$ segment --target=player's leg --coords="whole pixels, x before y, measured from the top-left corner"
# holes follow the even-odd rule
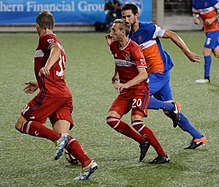
[[[206,143],[206,138],[193,126],[185,115],[181,112],[179,114],[179,118],[178,125],[181,129],[189,133],[193,138],[192,142],[190,142],[190,145],[186,148],[194,149],[197,147]],[[173,100],[171,87],[169,82],[165,85],[164,85],[162,89],[154,95],[157,99],[160,99],[164,101],[169,101]],[[165,112],[165,113],[169,118],[169,114]],[[197,144],[194,142],[198,142]]]
[[[159,92],[160,88],[161,90],[164,84],[165,85],[169,80],[169,74],[164,74],[166,75],[155,73],[151,73],[149,76],[149,80],[150,94],[151,96],[150,101],[148,105],[148,109],[153,109],[157,110],[161,109],[169,111],[173,111],[175,109],[175,105],[174,103],[164,102],[153,97],[152,96],[158,92]]]
[[[54,102],[54,99],[49,98],[45,97],[42,102],[40,95],[38,95],[32,99],[24,108],[21,113],[21,115],[18,120],[15,126],[17,130],[21,132],[22,133],[28,134],[30,135],[45,138],[54,141],[58,140],[61,136],[61,134],[56,132],[51,129],[50,129],[43,125],[50,114],[60,106],[59,102]]]
[[[67,141],[65,141],[61,146],[60,144],[60,148],[61,149],[57,148],[56,155],[58,158],[62,155],[62,152],[64,148],[80,162],[82,166],[82,172],[80,176],[74,179],[79,180],[84,180],[88,179],[93,172],[97,169],[97,163],[90,159],[90,158],[84,150],[82,146],[78,140],[72,136],[69,135],[69,129],[71,129],[72,128],[74,123],[72,117],[72,101],[70,97],[63,106],[50,116],[50,120],[53,125],[53,128],[55,131],[67,136]],[[59,155],[58,151],[59,152],[61,153]]]
[[[148,89],[148,92],[141,93],[141,92],[135,94],[134,98],[133,99],[132,108],[131,119],[133,128],[142,135],[146,140],[147,138],[148,145],[149,145],[151,144],[157,152],[158,156],[152,162],[152,163],[157,164],[165,163],[169,162],[169,158],[165,152],[151,129],[144,125],[143,120],[143,118],[147,116],[148,114],[148,110],[149,94],[150,94]],[[140,160],[142,155],[143,157],[142,160],[146,154],[146,152],[144,156],[141,152],[140,158]],[[147,152],[149,146],[148,146],[147,146],[145,151]]]
[[[157,106],[157,109],[163,109],[163,110],[168,112],[169,115],[168,116],[172,119],[173,123],[173,127],[175,127],[178,125],[179,119],[179,113],[181,109],[181,104],[178,102],[173,101],[171,102],[166,102],[164,98],[165,98],[165,89],[164,92],[161,91],[167,87],[164,85],[169,85],[170,83],[170,75],[169,73],[161,74],[157,73],[153,73],[149,75],[149,80],[150,94],[151,96],[150,101],[148,107],[148,109],[155,109]],[[168,97],[171,98],[172,98],[172,93],[171,89],[168,90]],[[156,99],[152,99],[153,96]],[[169,87],[166,88],[170,88],[170,85]],[[160,104],[159,102],[160,100]]]
[[[107,124],[115,130],[120,133],[135,140],[136,141],[140,144],[143,144],[145,141],[145,139],[129,125],[122,120],[121,119],[122,116],[128,112],[131,108],[132,103],[131,103],[125,98],[121,96],[118,96],[111,106],[109,110],[109,113],[106,119]]]
[[[43,123],[35,121],[28,121],[21,115],[18,120],[16,124],[15,123],[15,128],[22,133],[31,135],[32,136],[40,137],[48,139],[54,142],[54,141],[58,140],[61,136],[61,134],[54,131],[50,129],[43,125]]]
[[[131,138],[140,144],[143,144],[145,142],[145,138],[140,134],[137,132],[129,125],[122,120],[120,119],[120,115],[115,111],[110,111],[109,114],[106,119],[108,125],[118,132],[130,138]]]
[[[218,58],[219,58],[219,44],[213,51],[215,57]]]
[[[204,57],[204,78],[197,80],[196,79],[196,83],[209,83],[210,81],[210,72],[212,60],[211,55],[212,50],[214,53],[214,49],[218,46],[218,38],[219,32],[217,31],[213,32],[210,32],[206,33],[206,40],[205,40],[203,53]]]

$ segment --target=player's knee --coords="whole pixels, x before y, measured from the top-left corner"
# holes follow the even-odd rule
[[[19,120],[15,125],[15,129],[19,131],[21,131],[22,124],[20,122],[19,124]]]
[[[113,128],[115,128],[115,127],[119,122],[119,118],[112,116],[108,116],[106,119],[107,124]]]
[[[214,56],[217,58],[219,58],[219,52],[214,52]]]
[[[21,132],[21,129],[23,125],[26,121],[26,119],[22,116],[20,116],[15,125],[15,129]]]

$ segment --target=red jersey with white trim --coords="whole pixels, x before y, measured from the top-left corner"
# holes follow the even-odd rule
[[[218,0],[193,0],[192,5],[192,10],[194,14],[199,14],[203,22],[204,28],[204,32],[208,32],[215,31],[219,30],[218,19],[215,20],[212,24],[208,25],[205,22],[206,19],[212,18],[218,14],[219,4]]]
[[[130,39],[128,43],[125,47],[121,48],[119,48],[116,42],[112,42],[112,43],[110,46],[111,51],[114,56],[117,72],[118,72],[120,81],[121,83],[125,83],[129,81],[135,77],[139,74],[138,69],[139,68],[147,68],[147,66],[144,57],[140,48],[135,42]],[[141,88],[145,89],[147,86],[147,82],[146,80],[128,89],[141,89]]]
[[[65,52],[60,41],[57,39],[56,35],[52,33],[53,34],[45,34],[39,37],[39,43],[37,48],[35,52],[35,58],[34,56],[35,63],[34,67],[36,79],[37,79],[40,91],[41,91],[40,95],[48,96],[59,97],[70,97],[71,93],[65,82],[64,78],[64,74],[66,58]],[[46,76],[43,76],[39,77],[39,72],[42,67],[44,67],[50,54],[51,49],[50,51],[49,47],[54,43],[58,44],[62,50],[59,58],[51,68],[50,70],[50,74]]]

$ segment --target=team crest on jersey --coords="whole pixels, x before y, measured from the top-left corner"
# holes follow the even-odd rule
[[[142,36],[140,34],[138,37],[138,41],[141,42],[142,40]]]
[[[207,7],[208,7],[208,2],[205,2],[204,6]]]
[[[130,54],[126,54],[125,60],[128,61],[132,60],[130,58]]]
[[[49,39],[46,41],[50,44],[54,43],[54,39]]]
[[[140,59],[140,63],[143,65],[145,62],[145,60],[144,59]]]

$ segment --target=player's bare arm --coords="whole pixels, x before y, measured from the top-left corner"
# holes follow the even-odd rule
[[[113,76],[112,77],[112,84],[114,84],[114,83],[119,81],[119,75],[117,71],[116,66],[115,67],[115,72]]]
[[[29,81],[25,82],[26,87],[22,90],[27,94],[31,94],[35,92],[38,88],[38,84],[37,81]]]
[[[139,74],[136,77],[124,84],[123,83],[115,82],[114,85],[115,89],[120,90],[118,91],[123,91],[121,90],[129,88],[140,83],[148,78],[148,75],[145,68],[138,68],[138,70]]]
[[[50,55],[44,67],[41,68],[39,72],[39,76],[43,75],[46,76],[50,74],[50,68],[56,63],[60,56],[62,48],[61,50],[61,46],[56,43],[55,43],[51,45],[50,48],[51,52],[50,50]]]
[[[172,40],[183,52],[189,59],[192,62],[197,62],[199,63],[201,59],[201,57],[195,53],[190,51],[188,47],[178,34],[172,31],[168,30],[166,30],[163,36],[163,38],[167,38]]]

